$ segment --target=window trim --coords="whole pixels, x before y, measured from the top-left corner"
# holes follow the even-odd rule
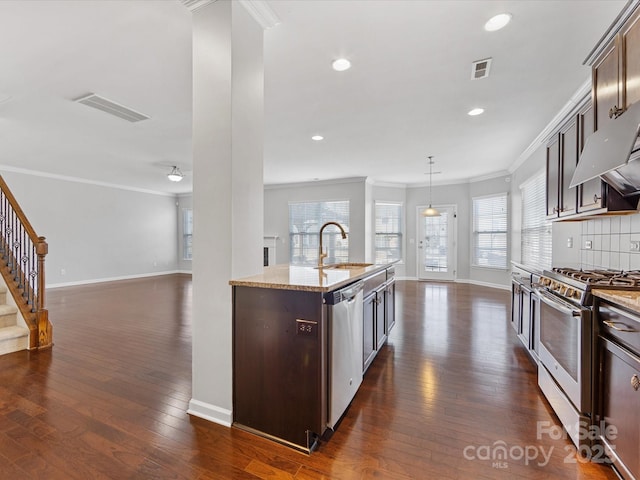
[[[471,226],[470,265],[472,268],[485,269],[493,271],[507,271],[509,267],[510,250],[509,249],[510,244],[509,233],[510,218],[509,199],[509,191],[508,191],[489,194],[474,196],[471,199],[471,209],[470,214]],[[503,233],[505,237],[505,266],[481,265],[477,263],[476,254],[476,243],[475,216],[474,201],[491,198],[497,198],[500,197],[504,197],[505,201],[506,215],[505,231],[501,231],[495,230],[490,233]]]
[[[525,236],[525,232],[534,229],[530,228],[525,229],[525,206],[523,190],[537,180],[542,182],[542,194],[539,200],[541,203],[541,215],[540,220],[543,222],[541,226],[549,230],[551,222],[546,215],[546,173],[544,169],[540,169],[519,185],[520,199],[520,210],[521,214],[520,221],[520,258],[521,264],[541,269],[551,268],[552,262],[552,249],[553,241],[550,232],[548,238],[548,244],[542,246],[547,250],[548,255],[540,255],[539,264],[525,263],[525,251],[524,244]],[[548,263],[541,262],[546,259]]]
[[[378,233],[376,229],[377,210],[377,206],[381,204],[398,206],[400,209],[400,219],[399,226],[400,230],[397,234],[399,238],[400,258],[393,261],[397,264],[404,264],[405,260],[405,250],[406,252],[405,243],[406,219],[405,207],[404,202],[392,200],[374,200],[373,213],[373,258],[376,259],[378,250],[376,246]],[[390,233],[381,232],[381,234],[388,234]]]
[[[336,221],[342,225],[347,233],[347,237],[346,258],[342,257],[344,261],[348,261],[351,251],[351,243],[349,238],[351,218],[351,200],[348,198],[342,198],[340,199],[303,200],[295,201],[289,201],[287,205],[287,214],[288,218],[287,233],[289,241],[289,252],[288,256],[290,265],[309,266],[317,264],[317,253],[316,259],[311,262],[294,262],[293,257],[294,248],[291,241],[292,236],[295,232],[291,232],[291,220],[290,218],[292,205],[309,204],[338,203],[346,203],[347,209],[347,213],[349,220],[347,226],[339,219],[332,218],[324,221]],[[340,236],[340,231],[336,228],[323,231],[323,235],[333,235],[335,238]],[[328,247],[331,242],[327,242],[324,246]],[[318,237],[318,232],[307,232],[312,234],[315,233]],[[320,229],[322,224],[318,224],[318,229]],[[306,232],[297,232],[301,234]],[[313,234],[308,237],[311,238]]]
[[[182,223],[181,227],[182,233],[182,261],[193,261],[193,208],[182,208]],[[190,212],[191,218],[191,233],[186,233],[185,225],[186,221],[186,212]],[[186,254],[187,237],[191,237],[191,256],[187,257]]]

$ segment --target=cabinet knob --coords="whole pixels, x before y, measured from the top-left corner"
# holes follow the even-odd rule
[[[624,110],[615,105],[609,110],[609,117],[610,119],[617,118],[622,114]]]
[[[594,203],[596,203],[600,202],[600,201],[602,197],[597,195],[598,194],[594,194]]]
[[[631,379],[631,384],[632,388],[637,392],[640,387],[640,379],[637,374],[634,374]]]

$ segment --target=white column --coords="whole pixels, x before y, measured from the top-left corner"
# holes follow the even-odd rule
[[[194,224],[193,245],[193,326],[192,397],[188,413],[225,425],[232,423],[232,304],[230,279],[254,274],[262,271],[263,213],[263,29],[237,1],[219,0],[214,3],[201,2],[193,11],[193,158],[194,176],[193,199]]]

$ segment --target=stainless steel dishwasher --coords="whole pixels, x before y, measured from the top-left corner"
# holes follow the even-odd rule
[[[326,294],[325,301],[328,307],[329,342],[329,398],[328,427],[333,430],[353,398],[362,381],[363,373],[363,282],[357,282],[342,289]]]

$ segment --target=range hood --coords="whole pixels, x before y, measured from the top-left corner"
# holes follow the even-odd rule
[[[636,102],[623,113],[619,118],[608,122],[588,138],[569,186],[574,187],[596,177],[600,177],[623,196],[635,195],[640,194],[640,134],[640,102]]]

